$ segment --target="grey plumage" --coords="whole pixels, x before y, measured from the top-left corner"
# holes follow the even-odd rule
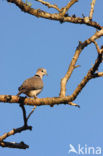
[[[36,95],[37,95],[42,91],[43,87],[43,82],[42,77],[45,75],[47,75],[47,73],[46,69],[42,68],[39,68],[36,73],[36,75],[24,81],[22,85],[18,88],[19,91],[17,95],[18,96],[22,93],[23,93],[30,97],[36,97]]]

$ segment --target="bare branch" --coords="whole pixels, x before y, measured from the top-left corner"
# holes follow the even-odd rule
[[[92,20],[94,9],[95,4],[96,0],[92,0],[90,13],[89,15],[89,19]]]
[[[67,22],[78,24],[85,24],[89,26],[93,27],[100,30],[101,28],[102,30],[102,25],[101,27],[98,23],[88,20],[88,23],[87,20],[86,22],[84,18],[76,17],[72,17],[66,16],[68,17],[62,16],[60,15],[62,14],[56,13],[52,14],[39,9],[30,8],[32,7],[26,3],[22,2],[24,1],[18,0],[7,0],[8,2],[13,3],[17,6],[23,11],[34,16],[43,18],[53,20]]]
[[[95,63],[92,68],[91,67],[87,74],[83,79],[80,84],[79,84],[75,90],[72,95],[74,97],[73,101],[74,100],[84,87],[88,82],[90,79],[94,78],[94,76],[95,72],[99,69],[98,68],[102,61],[102,54],[98,54],[98,56],[95,62]]]
[[[28,118],[26,118],[26,111],[23,103],[21,103],[20,106],[22,110],[23,114],[24,124],[24,126],[14,129],[6,133],[5,133],[1,136],[0,137],[0,146],[5,147],[14,148],[18,148],[25,149],[29,147],[29,146],[25,144],[22,142],[18,143],[8,142],[4,142],[4,139],[8,138],[8,137],[16,134],[17,133],[21,133],[23,131],[28,130],[32,130],[32,127],[27,125],[27,121],[28,119],[31,115],[34,110],[29,114]],[[10,96],[9,95],[7,99],[9,100]]]
[[[32,110],[29,114],[27,118],[27,122],[28,120],[36,108],[36,106],[34,106]]]
[[[103,72],[100,72],[93,74],[92,78],[93,77],[94,78],[103,77]]]
[[[77,0],[71,0],[66,6],[61,9],[61,15],[64,16],[71,6],[75,4],[75,3],[79,1]]]
[[[59,13],[61,10],[61,8],[60,10],[56,4],[50,4],[50,3],[43,0],[34,0],[40,2],[41,3],[49,8],[53,8],[57,10]]]
[[[25,105],[21,103],[20,106],[22,110],[23,114],[24,123],[25,127],[27,126],[27,122],[26,115],[26,111],[24,106]]]
[[[103,29],[99,31],[98,31],[91,37],[87,40],[82,43],[83,42],[79,42],[79,44],[76,49],[75,53],[70,64],[67,72],[63,78],[61,80],[61,85],[60,96],[63,97],[65,96],[66,90],[66,85],[69,79],[70,78],[73,71],[75,67],[75,65],[78,59],[80,54],[81,54],[82,50],[92,42],[94,42],[94,40],[95,40],[101,36],[103,36]]]
[[[95,41],[91,41],[95,44],[98,54],[103,54],[103,47],[102,45],[100,49],[96,41],[94,40]],[[103,59],[102,57],[102,61],[103,63]]]
[[[8,137],[17,133],[21,133],[23,131],[28,130],[32,130],[32,127],[30,126],[24,126],[20,127],[16,129],[14,129],[9,132],[5,133],[1,136],[0,137],[0,142],[7,138]]]
[[[101,54],[103,54],[103,46],[102,44],[100,51]],[[102,60],[102,62],[103,62],[103,61]]]
[[[94,39],[93,43],[95,44],[98,54],[102,53],[101,52],[99,47],[96,41]]]
[[[75,64],[74,69],[80,67],[80,65],[76,65]]]
[[[75,106],[79,108],[80,108],[80,106],[72,102],[69,102],[69,105]]]
[[[12,142],[8,142],[2,141],[7,138],[8,138],[8,137],[16,134],[17,133],[21,133],[23,131],[28,130],[32,130],[32,127],[27,125],[27,123],[28,117],[26,120],[26,112],[23,104],[21,107],[23,112],[24,122],[24,126],[14,129],[6,133],[5,133],[1,136],[0,137],[0,146],[5,147],[13,148],[17,148],[24,149],[29,148],[29,146],[25,144],[23,143],[25,142],[16,143]],[[30,118],[30,115],[29,116]]]
[[[23,97],[19,96],[21,97],[9,95],[0,95],[0,102],[2,102],[6,103],[4,102],[9,103],[18,103],[19,105],[20,101],[25,105],[34,106],[38,106],[49,105],[50,106],[58,104],[68,104],[69,106],[69,103],[67,103],[73,101],[72,98],[74,98],[70,96],[62,97],[55,97],[41,98],[33,99],[35,98],[27,98]],[[10,100],[7,99],[10,98]]]
[[[1,143],[0,141],[0,146],[3,147],[13,148],[24,149],[29,148],[29,146],[23,142],[18,143],[12,142],[8,142],[2,141]]]

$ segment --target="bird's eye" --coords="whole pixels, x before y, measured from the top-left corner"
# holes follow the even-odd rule
[[[42,72],[44,72],[43,69]]]

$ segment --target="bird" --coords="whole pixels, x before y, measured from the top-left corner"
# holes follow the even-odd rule
[[[23,93],[24,94],[28,96],[28,97],[32,97],[37,98],[37,96],[42,90],[44,86],[43,84],[43,80],[42,79],[44,75],[48,75],[47,72],[47,70],[43,68],[39,68],[36,72],[36,73],[33,77],[26,79],[18,89],[19,91],[17,95],[18,96]]]

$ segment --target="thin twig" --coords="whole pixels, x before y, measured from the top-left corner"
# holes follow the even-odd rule
[[[71,6],[75,4],[75,3],[79,1],[77,0],[71,0],[66,6],[61,9],[61,15],[64,16]]]
[[[95,45],[98,53],[99,55],[101,53],[100,49],[96,41],[94,41],[96,40],[92,41]]]
[[[77,104],[73,102],[70,102],[67,104],[80,108],[80,105],[77,105]]]
[[[34,106],[32,110],[29,114],[26,120],[28,121],[28,120],[36,108],[36,106]]]
[[[56,4],[50,4],[50,3],[43,0],[34,0],[40,2],[41,3],[49,8],[53,8],[57,10],[59,13],[61,11]]]
[[[92,0],[90,13],[89,15],[89,19],[92,20],[94,9],[95,4],[96,0]]]
[[[80,108],[80,105],[77,104],[73,102],[68,102],[69,105],[72,106],[74,106]],[[52,104],[54,105],[49,105],[52,107],[56,104]],[[64,104],[68,104],[66,103],[64,103]]]
[[[74,69],[80,67],[80,65],[76,65],[75,64]]]

